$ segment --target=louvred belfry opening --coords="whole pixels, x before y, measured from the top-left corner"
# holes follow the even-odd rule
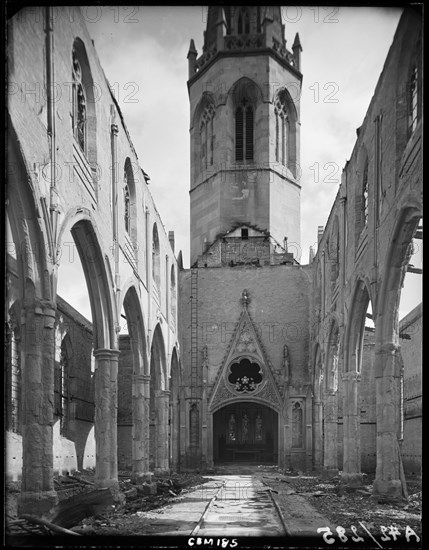
[[[244,141],[243,128],[244,127],[243,120],[243,109],[239,106],[236,111],[236,161],[243,161],[243,145]]]
[[[239,106],[237,107],[235,117],[235,143],[236,161],[252,161],[254,157],[254,112],[253,107],[245,97],[241,101]]]

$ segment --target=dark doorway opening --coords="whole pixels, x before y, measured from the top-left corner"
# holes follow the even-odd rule
[[[214,413],[213,420],[213,437],[214,463],[241,462],[264,464],[273,464],[278,462],[278,415],[275,411],[264,405],[250,402],[242,402],[229,405]]]

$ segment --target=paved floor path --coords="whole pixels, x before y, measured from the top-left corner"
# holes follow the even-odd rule
[[[208,482],[178,497],[169,504],[159,509],[137,513],[138,517],[144,519],[147,527],[147,535],[173,535],[207,537],[236,537],[247,536],[251,537],[311,536],[317,536],[317,528],[330,525],[328,520],[315,510],[304,497],[294,494],[288,494],[287,484],[278,482],[279,474],[251,473],[244,474],[226,474],[209,476]]]

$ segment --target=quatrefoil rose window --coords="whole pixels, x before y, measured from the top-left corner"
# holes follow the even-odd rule
[[[250,393],[254,391],[262,381],[262,374],[260,366],[256,363],[249,360],[249,359],[244,358],[239,361],[236,361],[231,364],[229,369],[228,382],[234,386],[235,391],[242,393]]]

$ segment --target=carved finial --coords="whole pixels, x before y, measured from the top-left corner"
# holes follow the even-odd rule
[[[244,308],[248,308],[247,307],[250,301],[249,294],[247,289],[244,289],[242,293],[242,296],[241,301]]]

